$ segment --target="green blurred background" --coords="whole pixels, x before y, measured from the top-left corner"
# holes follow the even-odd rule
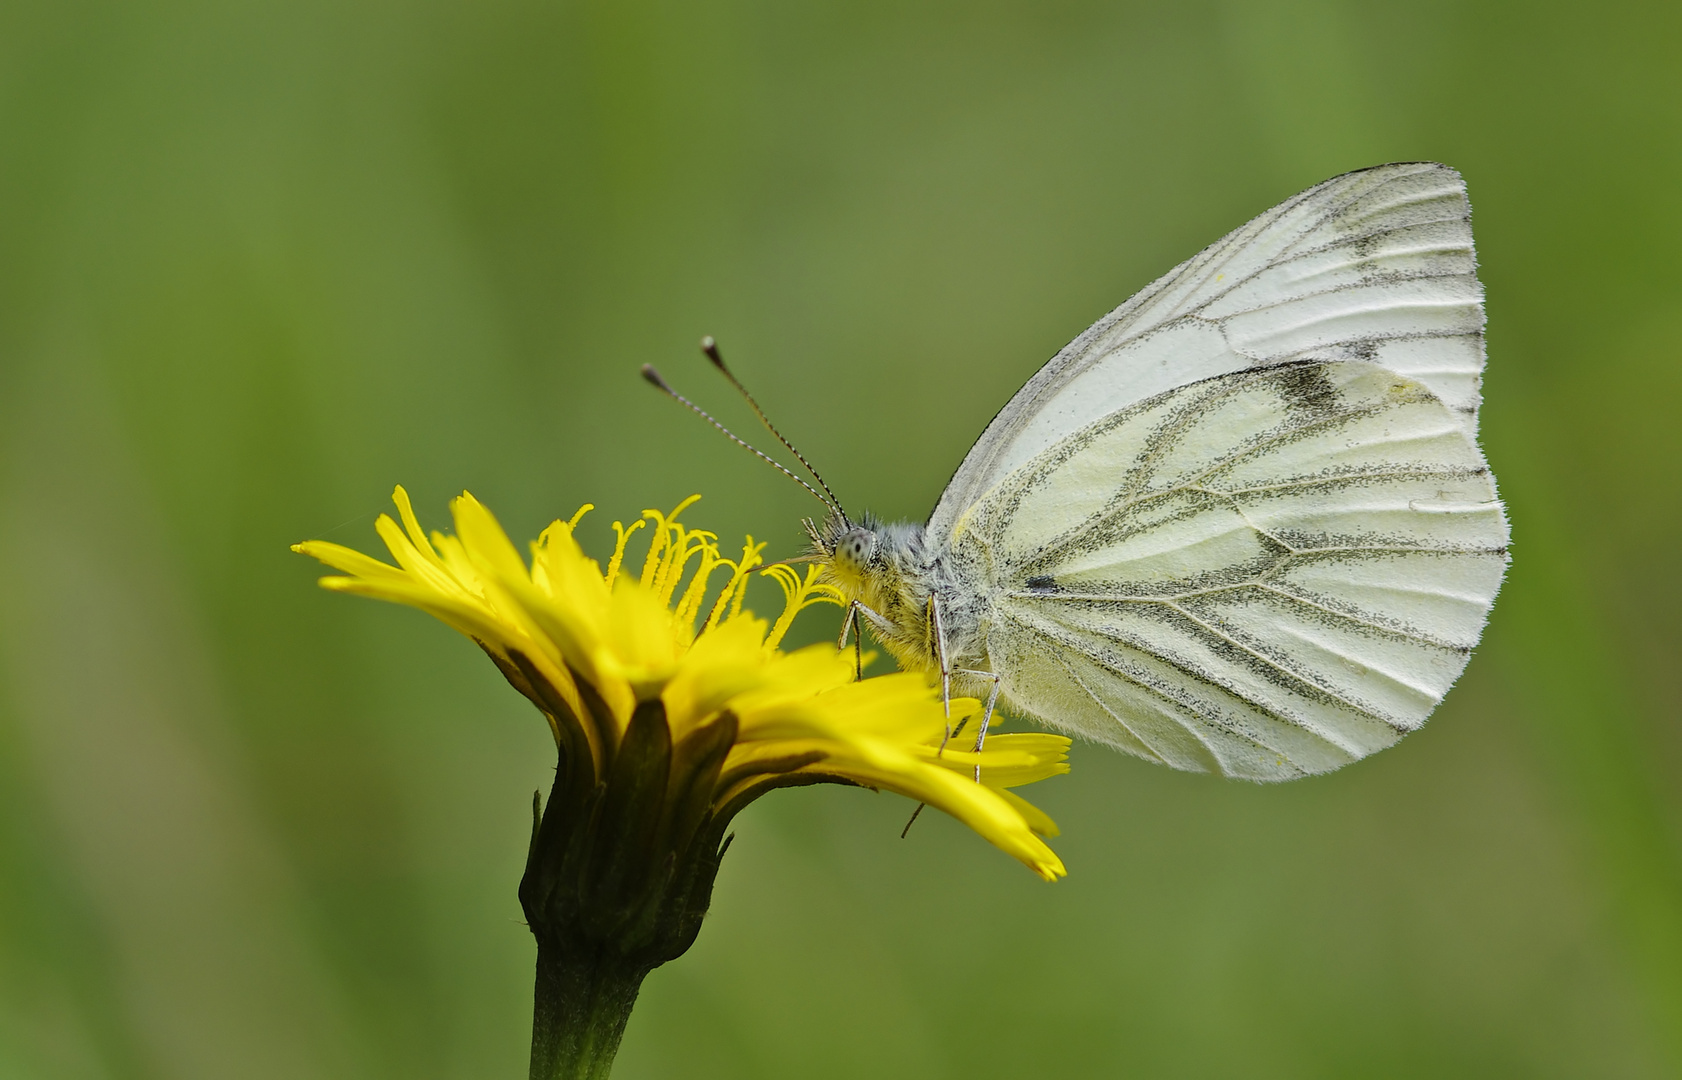
[[[435,527],[452,492],[471,487],[520,538],[589,499],[596,525],[704,491],[690,521],[793,553],[810,499],[650,391],[634,374],[647,361],[745,429],[753,424],[694,351],[707,332],[851,504],[920,519],[992,411],[1064,341],[1169,266],[1279,200],[1334,173],[1387,160],[1438,159],[1462,169],[1470,186],[1491,322],[1483,434],[1515,522],[1515,561],[1482,649],[1431,725],[1396,749],[1338,774],[1270,789],[1175,774],[1083,745],[1070,775],[1032,792],[1061,822],[1070,878],[1050,887],[938,814],[900,841],[904,800],[831,787],[778,793],[744,814],[700,943],[647,982],[616,1077],[1653,1077],[1682,1075],[1682,568],[1682,365],[1682,8],[1674,3],[675,3],[9,0],[0,6],[0,1078],[523,1077],[533,948],[515,900],[534,787],[547,785],[554,753],[543,723],[467,642],[415,612],[328,595],[288,543],[317,536],[373,550],[372,520],[401,481]]]

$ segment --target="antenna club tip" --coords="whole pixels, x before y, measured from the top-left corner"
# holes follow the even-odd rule
[[[710,334],[702,338],[700,344],[701,349],[711,362],[722,370],[725,366],[715,339]]]
[[[640,369],[640,373],[643,379],[661,390],[669,394],[673,391],[663,378],[651,364],[643,364]]]

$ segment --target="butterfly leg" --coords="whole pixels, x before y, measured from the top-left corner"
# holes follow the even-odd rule
[[[951,738],[960,733],[967,723],[967,718],[960,721],[955,729],[950,723],[949,694],[950,675],[956,674],[992,680],[992,685],[985,708],[983,719],[975,744],[975,751],[979,754],[982,749],[1000,691],[1001,677],[996,673],[962,669],[943,671],[943,702],[946,706],[948,720],[945,733],[937,753],[937,758],[942,755]],[[919,803],[901,833],[901,839],[905,838],[926,804]],[[979,784],[981,780],[981,767],[978,761],[974,769],[974,781]]]
[[[838,651],[846,649],[850,633],[857,631],[854,636],[855,654],[855,681],[862,680],[862,629],[858,625],[859,610],[862,606],[857,600],[853,600],[848,606],[846,614],[843,619],[840,635],[837,646]]]
[[[998,673],[964,669],[958,669],[953,673],[975,678],[991,680],[992,684],[984,711],[983,718],[975,741],[974,750],[978,754],[982,751],[986,735],[994,713],[1001,686],[1001,677]],[[975,781],[979,784],[981,767],[978,761],[975,767]]]
[[[952,668],[949,663],[946,638],[938,596],[931,594],[929,600],[930,619],[933,627],[933,642],[940,671],[943,709],[947,721],[946,732],[940,748],[941,753],[955,732],[950,723],[951,681],[953,674],[991,680],[992,684],[975,744],[975,752],[980,753],[1000,693],[1001,677],[995,672]],[[980,765],[978,761],[974,774],[976,782],[980,783]]]
[[[937,758],[942,756],[947,745],[955,733],[951,723],[950,700],[950,672],[947,662],[944,629],[937,597],[931,593],[928,603],[928,615],[937,660],[941,675],[942,701],[945,723],[943,738],[937,751]],[[903,840],[927,804],[920,802],[914,810],[901,835]]]
[[[948,663],[945,633],[938,597],[931,593],[928,601],[929,615],[933,631],[932,636],[936,659],[940,673],[943,711],[947,722],[947,739],[951,735],[950,720],[951,715],[950,702],[951,670]]]
[[[870,626],[880,639],[894,631],[894,625],[886,618],[855,598],[849,605],[847,614],[844,618],[842,633],[838,643],[838,648],[845,648],[849,630],[857,630],[854,636],[855,646],[855,676],[862,679],[862,639],[864,626]]]
[[[967,724],[967,718],[960,720],[955,728],[950,721],[951,681],[953,674],[975,676],[992,679],[994,684],[986,712],[989,721],[998,693],[999,677],[993,673],[950,668],[947,658],[947,646],[938,598],[931,595],[929,602],[930,619],[932,626],[932,640],[941,675],[943,710],[947,721],[946,728],[937,756],[941,756],[951,739],[959,734]]]

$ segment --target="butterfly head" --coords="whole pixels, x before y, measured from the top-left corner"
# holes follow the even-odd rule
[[[824,565],[826,581],[839,590],[845,603],[858,602],[868,613],[870,631],[907,670],[929,667],[933,655],[927,620],[932,585],[939,569],[929,558],[920,525],[904,522],[885,522],[868,515],[858,522],[834,514],[822,523],[807,522],[814,545],[810,557]]]
[[[852,598],[866,591],[865,585],[880,568],[882,557],[882,535],[875,520],[853,521],[834,512],[820,523],[808,520],[806,524],[813,543],[812,557],[827,565],[828,578]]]
[[[830,582],[840,588],[849,600],[858,599],[882,615],[899,606],[895,596],[911,581],[926,577],[929,571],[920,526],[908,523],[884,522],[868,515],[856,522],[833,514],[822,525],[812,524],[813,557],[826,565]]]
[[[843,573],[855,576],[864,572],[876,557],[880,545],[879,530],[875,521],[868,519],[856,522],[835,511],[821,521],[806,519],[803,523],[812,542],[811,555]]]
[[[830,557],[833,564],[845,573],[861,576],[865,574],[875,559],[879,545],[877,533],[873,529],[860,525],[853,525],[837,536]]]

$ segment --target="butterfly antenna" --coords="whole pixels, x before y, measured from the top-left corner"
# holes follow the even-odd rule
[[[828,502],[840,515],[844,522],[849,520],[841,509],[839,500],[814,467],[774,425],[749,392],[725,364],[714,338],[709,335],[702,338],[700,345],[703,352],[711,362],[728,380],[741,395],[766,428],[797,459],[829,497]]]
[[[700,407],[674,390],[663,378],[652,365],[644,364],[641,369],[641,375],[648,382],[707,421],[729,439],[772,466],[804,488],[827,507],[844,518],[838,504],[834,502],[786,467],[736,435]]]

